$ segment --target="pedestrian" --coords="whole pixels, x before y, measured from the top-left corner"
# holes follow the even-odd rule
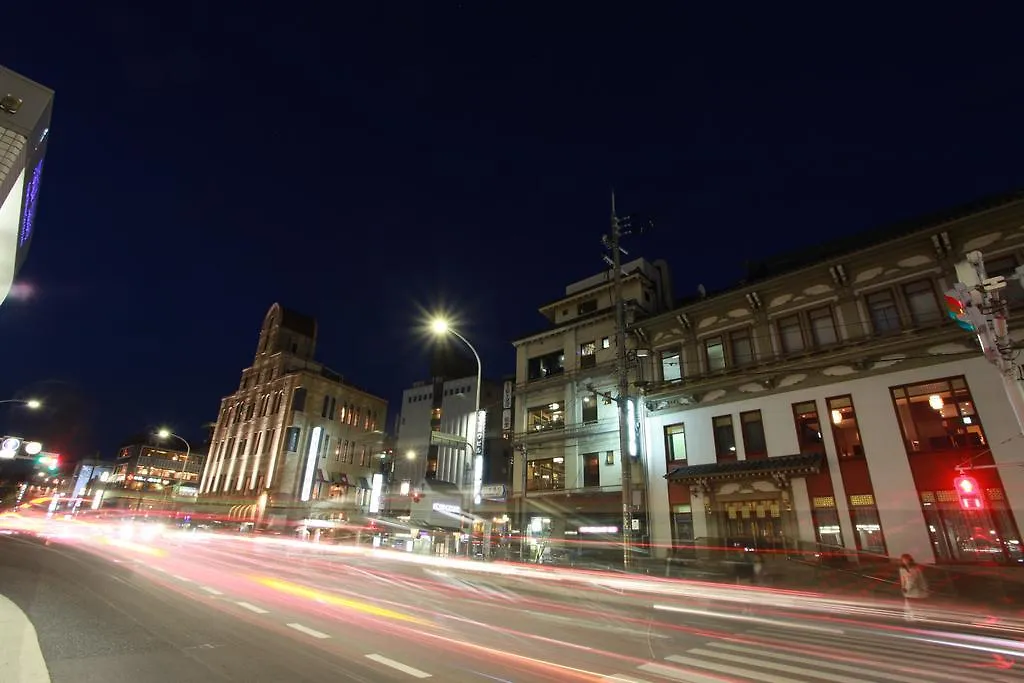
[[[901,555],[900,578],[901,589],[904,597],[904,615],[906,620],[912,621],[917,619],[917,612],[914,605],[915,601],[924,600],[929,596],[928,584],[921,567],[909,553]]]

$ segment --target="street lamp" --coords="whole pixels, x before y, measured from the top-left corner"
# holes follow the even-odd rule
[[[30,409],[39,409],[42,405],[41,401],[34,399],[7,399],[5,400],[0,400],[0,404],[7,403],[19,403],[24,405]]]
[[[442,318],[435,318],[431,323],[431,328],[435,335],[440,336],[451,334],[459,339],[470,349],[474,356],[477,364],[477,374],[474,412],[478,413],[480,409],[481,395],[482,371],[482,365],[480,357],[473,345],[463,336],[457,331],[449,325],[448,321]]]
[[[179,435],[172,432],[166,428],[161,428],[156,434],[158,438],[162,439],[175,438],[182,442],[186,447],[186,453],[184,462],[181,471],[181,476],[179,479],[179,485],[186,475],[186,470],[190,455],[191,448],[189,442],[184,438]]]

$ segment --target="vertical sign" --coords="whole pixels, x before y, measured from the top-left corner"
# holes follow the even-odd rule
[[[503,386],[502,421],[502,429],[504,438],[511,438],[512,428],[512,405],[514,386],[513,381],[505,381]]]
[[[309,501],[311,497],[313,479],[317,467],[322,428],[319,426],[313,428],[310,441],[305,468],[300,497],[303,502]]]
[[[487,412],[484,410],[479,410],[476,415],[475,435],[474,446],[474,469],[473,490],[474,502],[479,503],[481,499],[481,491],[483,476],[483,463],[486,440],[486,426]]]
[[[375,473],[372,478],[372,485],[369,506],[369,513],[376,514],[380,512],[380,506],[383,481],[383,475],[380,473]]]

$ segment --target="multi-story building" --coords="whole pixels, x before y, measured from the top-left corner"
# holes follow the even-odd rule
[[[9,295],[15,277],[28,254],[38,209],[40,185],[48,138],[54,92],[0,65],[0,303]]]
[[[643,420],[651,537],[660,549],[732,539],[767,547],[898,556],[906,552],[926,563],[1024,562],[1019,524],[1024,517],[1024,469],[1020,428],[1010,402],[999,372],[982,356],[977,339],[948,319],[943,293],[957,281],[955,266],[972,250],[983,251],[989,275],[1010,275],[1024,260],[1024,194],[1018,193],[967,206],[945,214],[758,266],[741,286],[684,303],[671,311],[639,321],[633,328],[650,350]],[[969,467],[984,493],[983,510],[962,510],[954,484],[958,467]],[[1007,280],[1011,330],[1024,327],[1024,290],[1016,280]]]
[[[308,526],[303,520],[337,522],[368,511],[373,494],[373,474],[379,474],[388,402],[346,382],[342,376],[314,360],[317,337],[317,321],[274,304],[265,316],[252,366],[244,368],[238,390],[222,400],[210,453],[200,484],[200,502],[209,511],[218,510],[229,518],[246,524]]]
[[[614,288],[610,271],[567,286],[565,296],[539,309],[548,321],[547,329],[514,342],[517,356],[515,396],[516,410],[513,442],[523,457],[516,457],[513,475],[514,518],[528,542],[523,557],[543,552],[549,542],[591,533],[600,538],[617,533],[622,523],[622,472],[617,407],[605,394],[616,397]],[[634,321],[669,310],[673,304],[667,264],[639,259],[623,265],[623,289],[628,321]],[[635,487],[632,498],[635,508],[643,508],[642,487]],[[633,482],[640,482],[639,467],[634,463]],[[631,363],[636,364],[636,352],[630,354]],[[641,538],[647,529],[638,529]]]
[[[103,502],[104,507],[121,507],[140,510],[167,509],[168,505],[179,503],[183,500],[194,500],[198,490],[198,483],[205,459],[204,453],[187,449],[177,444],[172,445],[155,434],[143,433],[129,439],[120,446],[110,474],[106,480]]]

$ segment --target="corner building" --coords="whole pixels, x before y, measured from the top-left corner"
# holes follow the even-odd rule
[[[29,252],[39,205],[40,187],[49,135],[54,92],[12,71],[0,66],[0,304],[8,296],[14,281]]]
[[[763,548],[897,557],[908,552],[924,563],[1024,564],[1019,523],[1024,517],[1024,473],[1020,429],[999,371],[982,356],[977,340],[947,317],[943,293],[957,281],[955,265],[974,249],[983,251],[989,276],[1011,274],[1024,260],[1024,193],[972,204],[940,216],[858,237],[850,244],[827,245],[803,257],[762,264],[741,287],[686,303],[673,311],[639,322],[634,330],[652,349],[643,419],[652,540],[661,550],[740,539]],[[984,510],[962,510],[953,486],[958,465],[971,465],[984,495]],[[1007,278],[1011,333],[1024,327],[1024,288]]]
[[[564,544],[574,552],[608,545],[612,554],[622,555],[611,547],[622,537],[622,470],[616,405],[601,395],[616,395],[615,315],[612,274],[608,272],[568,285],[565,296],[540,308],[550,325],[545,331],[514,341],[517,356],[513,445],[521,456],[515,458],[512,480],[514,504],[509,504],[525,540],[522,557],[531,560]],[[623,265],[623,289],[628,322],[669,310],[672,304],[668,265],[660,261],[652,263],[639,259]],[[637,510],[645,506],[643,486],[636,486],[631,497]],[[639,463],[634,462],[633,483],[641,482]],[[635,536],[644,538],[647,529],[638,529]],[[631,365],[636,365],[636,351],[630,352]]]
[[[238,391],[223,399],[199,489],[201,511],[259,527],[312,527],[323,528],[364,515],[369,509],[374,474],[380,474],[387,401],[345,382],[342,376],[314,360],[317,338],[316,320],[274,304],[265,315],[253,364],[243,370]]]

